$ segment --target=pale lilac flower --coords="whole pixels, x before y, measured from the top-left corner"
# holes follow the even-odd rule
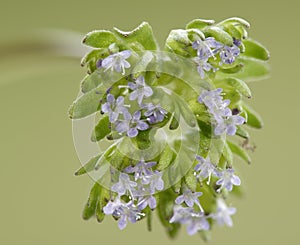
[[[230,104],[230,100],[228,99],[226,99],[214,105],[216,106],[209,108],[209,112],[214,116],[215,120],[220,122],[224,120],[225,117],[230,117],[232,115],[232,111],[228,107]]]
[[[228,191],[232,191],[233,187],[233,185],[239,186],[241,183],[240,179],[238,176],[234,175],[234,169],[230,169],[225,169],[218,173],[218,177],[220,178],[216,183],[216,185],[220,185],[220,188],[216,191],[219,192],[224,188],[228,190]]]
[[[143,76],[139,76],[135,81],[134,83],[129,81],[128,86],[132,91],[130,94],[129,99],[132,100],[137,100],[138,104],[141,104],[144,97],[150,97],[153,93],[153,89],[152,91],[151,87],[146,85],[145,80]]]
[[[183,194],[179,196],[175,199],[175,203],[178,205],[182,204],[184,202],[189,207],[193,207],[195,203],[200,209],[202,213],[203,211],[203,209],[201,205],[200,206],[199,197],[204,193],[200,192],[193,192],[189,189],[186,189],[183,193]]]
[[[120,133],[127,133],[127,136],[132,138],[137,136],[138,134],[138,130],[139,130],[143,131],[148,129],[150,127],[149,126],[144,120],[140,119],[141,117],[141,111],[136,111],[132,116],[130,115],[125,117],[124,120],[119,120],[115,122],[115,129]]]
[[[233,47],[225,46],[221,49],[221,50],[219,54],[221,59],[221,63],[219,64],[231,64],[235,61],[236,57],[238,57],[240,53],[240,49],[235,45],[231,46]]]
[[[162,191],[164,187],[164,182],[162,178],[162,173],[158,171],[153,171],[155,172],[151,175],[147,177],[147,182],[144,184],[149,184],[150,192],[152,194],[153,194],[157,191],[155,190]]]
[[[114,70],[117,72],[122,73],[124,76],[125,72],[125,68],[129,68],[131,66],[129,62],[125,59],[128,59],[131,55],[131,51],[129,50],[125,50],[111,55],[102,60],[101,65],[101,67],[105,68],[105,71],[109,69]]]
[[[172,223],[181,223],[181,224],[185,223],[186,220],[194,213],[194,209],[189,207],[183,207],[179,205],[175,205],[173,209],[173,216],[171,218],[169,222]]]
[[[233,224],[231,217],[233,215],[236,213],[236,208],[232,207],[227,207],[227,206],[223,199],[217,199],[217,208],[216,213],[214,213],[210,216],[215,220],[216,220],[219,225],[226,225],[232,228]]]
[[[114,214],[116,210],[120,210],[118,209],[122,207],[126,205],[125,204],[121,202],[119,195],[114,201],[109,201],[105,207],[103,207],[103,212],[107,215]]]
[[[133,196],[132,192],[133,190],[137,185],[137,183],[133,181],[131,181],[129,175],[125,174],[126,173],[121,173],[119,177],[119,182],[118,182],[111,187],[111,190],[117,193],[121,196],[126,194],[127,191]]]
[[[186,208],[179,206],[175,205],[177,206],[174,206],[173,215],[169,222],[172,223],[176,223],[185,224],[187,229],[187,233],[190,235],[195,235],[198,231],[203,230],[209,230],[210,226],[204,214],[202,213],[196,213],[193,208]]]
[[[241,117],[243,116],[236,115],[232,115],[231,109],[229,113],[229,111],[227,112],[225,117],[223,118],[216,118],[217,122],[217,124],[214,130],[215,135],[222,135],[225,131],[227,135],[235,135],[236,133],[237,128],[236,125],[241,125],[245,122],[245,118]]]
[[[122,120],[117,120],[115,123],[115,127],[116,131],[120,133],[121,134],[125,133],[126,132],[130,129],[130,123],[132,118],[131,114],[130,117]]]
[[[205,104],[205,105],[208,109],[209,112],[214,116],[216,120],[221,119],[225,116],[227,116],[231,115],[231,111],[228,107],[230,103],[230,100],[223,100],[223,96],[221,94],[223,90],[221,89],[223,88],[217,88],[217,89],[209,91],[207,90],[203,90],[198,98],[198,102],[201,103]]]
[[[123,230],[127,225],[127,220],[128,220],[132,223],[136,223],[143,215],[144,214],[140,213],[133,205],[131,200],[130,202],[125,205],[127,206],[120,208],[122,209],[118,211],[119,213],[119,217],[118,226],[120,230]]]
[[[223,90],[222,88],[218,88],[214,90],[203,90],[199,96],[198,98],[198,102],[201,103],[205,104],[206,107],[211,108],[219,107],[219,104],[222,103],[223,99],[222,95],[221,94]]]
[[[215,135],[220,135],[226,132],[228,136],[229,135],[235,135],[236,131],[237,130],[236,125],[240,125],[244,123],[245,119],[242,117],[238,115],[232,115],[232,112],[228,107],[230,103],[230,100],[223,100],[223,97],[221,95],[222,90],[223,89],[219,88],[211,91],[203,90],[198,98],[198,102],[200,103],[204,103],[208,109],[209,112],[213,115],[216,122],[216,126],[214,131]]]
[[[157,202],[154,196],[150,195],[148,196],[140,197],[138,200],[138,202],[137,206],[139,210],[144,210],[147,206],[151,207],[149,208],[153,210],[156,208],[157,204]]]
[[[152,169],[150,169],[158,163],[154,162],[145,162],[143,159],[134,166],[130,166],[124,169],[124,172],[129,173],[134,173],[135,181],[136,181],[139,179],[145,180],[146,177],[152,175],[153,173]]]
[[[127,118],[130,116],[130,113],[129,113],[127,108],[125,104],[124,106],[124,98],[123,96],[119,96],[116,100],[112,94],[108,94],[107,97],[107,102],[104,104],[103,104],[101,108],[102,112],[107,113],[108,113],[109,117],[109,121],[112,123],[116,122],[120,114],[123,114],[124,117]]]
[[[223,45],[218,42],[212,37],[209,37],[204,40],[198,40],[194,42],[193,43],[192,45],[193,49],[197,50],[197,54],[201,59],[204,58],[208,59],[210,57],[214,57],[214,56]]]
[[[148,117],[147,121],[148,120],[150,124],[158,123],[163,121],[168,112],[164,109],[162,108],[160,104],[155,105],[151,103],[148,104],[143,106],[143,110],[144,108],[146,111],[144,114],[144,116]]]
[[[204,58],[195,57],[194,59],[193,57],[193,61],[196,63],[197,67],[197,70],[201,78],[204,79],[205,75],[205,72],[207,72],[211,70],[214,72],[218,69],[214,67],[208,62],[208,59]]]
[[[205,231],[209,230],[210,226],[209,223],[204,215],[205,214],[198,214],[200,215],[191,216],[185,223],[187,227],[186,228],[187,232],[189,235],[193,235],[197,233],[197,232],[202,230]]]
[[[199,164],[196,165],[194,169],[194,170],[199,173],[196,175],[199,180],[202,181],[208,178],[207,184],[209,184],[212,175],[216,175],[216,168],[211,162],[209,156],[205,159],[204,158],[200,156],[196,156],[197,161],[198,159]]]
[[[127,220],[128,220],[132,223],[136,223],[137,219],[138,221],[142,215],[134,206],[132,202],[133,201],[131,201],[126,204],[121,202],[119,196],[114,202],[110,201],[103,209],[103,212],[107,215],[111,214],[114,217],[119,219],[118,222],[118,226],[120,230],[123,230],[127,225]]]
[[[139,130],[143,131],[148,129],[149,127],[149,126],[145,121],[140,119],[141,117],[141,111],[136,111],[133,115],[130,123],[130,127],[128,131],[127,130],[127,135],[132,138],[132,137],[136,137],[138,133],[138,129]]]

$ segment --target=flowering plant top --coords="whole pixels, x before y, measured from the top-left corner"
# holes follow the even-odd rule
[[[167,39],[163,51],[159,49],[150,25],[144,22],[132,32],[125,32],[115,28],[111,31],[104,30],[89,32],[82,42],[92,49],[82,60],[82,66],[87,67],[87,74],[81,83],[81,92],[70,108],[69,113],[74,125],[80,121],[91,120],[96,123],[91,132],[91,140],[98,147],[95,155],[77,171],[76,175],[89,174],[95,182],[83,212],[83,218],[88,219],[95,216],[100,223],[108,214],[116,219],[121,230],[131,223],[135,223],[143,219],[147,219],[148,230],[152,229],[151,219],[152,213],[156,210],[160,220],[170,237],[175,237],[180,227],[184,226],[189,235],[200,233],[206,240],[214,224],[232,226],[233,222],[231,217],[237,210],[228,204],[228,196],[240,193],[241,180],[233,160],[233,155],[237,155],[248,164],[251,162],[248,152],[250,139],[248,128],[261,128],[263,124],[259,115],[244,102],[252,98],[249,82],[265,78],[269,71],[268,63],[269,53],[260,43],[248,37],[249,23],[241,18],[230,18],[217,23],[211,20],[196,19],[188,23],[185,29],[172,30]],[[74,126],[74,135],[79,127]]]

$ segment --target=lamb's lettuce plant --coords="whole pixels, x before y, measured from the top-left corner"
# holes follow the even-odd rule
[[[244,102],[252,97],[249,83],[266,77],[269,72],[268,60],[269,53],[263,45],[248,37],[249,23],[241,18],[230,18],[218,23],[212,20],[196,19],[188,23],[184,29],[172,30],[167,38],[163,51],[159,48],[149,24],[145,22],[131,32],[125,32],[115,28],[111,31],[101,30],[88,33],[82,42],[92,50],[82,59],[82,66],[87,67],[87,76],[82,80],[80,93],[68,112],[74,123],[82,120],[91,119],[97,121],[91,132],[91,140],[100,148],[93,157],[77,171],[76,175],[89,174],[95,182],[83,212],[83,219],[89,219],[95,215],[99,223],[107,216],[111,216],[118,221],[118,225],[121,230],[130,224],[147,218],[148,230],[152,229],[151,223],[153,211],[157,211],[158,216],[170,237],[175,237],[181,226],[185,226],[189,235],[199,234],[206,240],[215,224],[233,226],[232,215],[236,214],[236,209],[227,204],[229,195],[240,194],[241,179],[233,161],[233,154],[238,156],[247,163],[251,162],[247,145],[250,139],[248,128],[261,128],[263,124],[259,115]],[[246,143],[238,143],[244,139]]]

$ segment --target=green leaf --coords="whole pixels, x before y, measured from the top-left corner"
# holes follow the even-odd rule
[[[225,77],[234,77],[238,79],[244,80],[246,82],[261,80],[267,78],[270,71],[270,68],[268,64],[264,61],[248,57],[241,55],[237,60],[237,62],[241,62],[243,65],[243,69],[242,69],[238,72],[234,74],[227,74],[219,72],[216,73],[216,80],[220,80]]]
[[[263,127],[263,122],[259,114],[252,109],[252,108],[245,104],[243,104],[242,107],[245,111],[247,115],[247,121],[246,125],[250,126],[254,128],[259,129]]]
[[[170,164],[171,164],[173,159],[174,153],[168,144],[167,143],[163,151],[160,156],[160,158],[157,165],[157,170],[162,171],[167,168],[168,168]]]
[[[232,77],[230,77],[225,79],[217,81],[215,83],[217,87],[224,85],[229,85],[234,88],[240,93],[244,96],[248,98],[250,98],[252,97],[250,88],[248,86],[243,80]]]
[[[243,55],[266,61],[267,60],[270,58],[270,54],[269,52],[263,45],[256,41],[251,39],[248,39],[243,42],[243,43],[245,46],[245,51],[243,54]]]
[[[186,25],[186,29],[191,29],[195,28],[197,29],[201,29],[208,26],[212,25],[216,22],[213,20],[197,19],[195,19],[193,20]]]
[[[100,86],[102,85],[102,81],[100,77],[95,74],[91,74],[93,75],[87,75],[81,82],[81,91],[84,93],[86,93],[90,91],[100,85]]]
[[[220,28],[215,26],[207,26],[203,31],[205,35],[205,36],[209,37],[213,37],[218,41],[228,46],[232,46],[233,44],[233,40],[232,38],[227,32]]]
[[[96,64],[99,59],[102,59],[108,56],[109,54],[108,49],[95,49],[85,55],[81,61],[81,66],[87,66],[88,70],[88,74],[91,74],[97,69]]]
[[[248,139],[250,136],[248,132],[242,127],[241,126],[237,126],[237,130],[236,135],[237,135],[243,138]]]
[[[207,110],[204,104],[199,103],[197,100],[198,99],[193,99],[188,102],[189,107],[194,114],[197,115],[202,115],[206,113],[207,111]]]
[[[172,218],[173,212],[174,202],[176,197],[174,192],[170,189],[167,190],[159,193],[159,203],[157,207],[157,210],[158,216],[162,224],[166,229],[167,233],[168,234],[170,238],[175,238],[178,233],[180,228],[180,224],[176,223],[171,223],[168,221]]]
[[[180,114],[187,124],[192,127],[195,127],[196,123],[196,120],[194,115],[189,106],[185,100],[182,99],[179,101],[180,100],[176,100],[176,104],[177,104],[180,111]]]
[[[224,158],[228,164],[228,165],[232,166],[233,162],[233,155],[231,149],[226,141],[224,144],[223,152],[222,154]]]
[[[101,154],[100,154],[96,156],[95,156],[92,158],[83,166],[78,170],[75,173],[76,176],[79,176],[94,170],[95,168],[95,166],[101,156]]]
[[[203,193],[199,200],[203,208],[206,213],[211,213],[215,209],[216,201],[215,192],[210,185],[202,184],[204,185],[198,185],[197,188],[197,192],[201,192]]]
[[[107,204],[109,202],[110,196],[110,191],[102,187],[101,188],[100,197],[97,204],[96,209],[96,216],[97,220],[99,223],[103,221],[105,217],[105,215],[103,211],[103,209]]]
[[[197,40],[199,40],[199,38],[203,40],[205,39],[205,37],[204,33],[197,29],[188,29],[187,31],[189,39],[193,42]]]
[[[116,149],[111,155],[111,156],[108,157],[108,160],[112,166],[118,170],[121,170],[125,168],[123,166],[125,161],[127,157],[124,156],[120,151]]]
[[[72,119],[78,119],[86,117],[98,111],[98,109],[100,105],[100,101],[104,93],[103,88],[99,87],[99,88],[94,89],[81,96],[75,101],[74,101],[69,110],[69,117]]]
[[[243,32],[240,31],[235,25],[231,24],[227,25],[225,25],[224,28],[224,30],[228,33],[234,38],[238,40],[242,40],[243,38]]]
[[[195,172],[193,167],[192,167],[185,176],[184,179],[185,177],[185,182],[188,187],[188,188],[194,192],[196,192],[197,186],[198,181],[195,175],[194,176],[194,172]]]
[[[179,193],[182,186],[182,181],[180,178],[180,180],[173,184],[172,185],[171,187],[172,189],[175,193]],[[169,175],[170,183],[173,183],[174,181],[173,176]]]
[[[138,135],[137,135],[135,139],[136,139],[136,141],[137,145],[140,150],[144,150],[149,148],[152,142],[151,141],[149,133],[150,135],[150,129],[148,129],[144,131],[140,131]]]
[[[237,104],[242,100],[242,96],[241,96],[240,92],[235,89],[229,89],[228,87],[224,87],[225,96],[224,97],[225,99],[229,99],[230,101],[230,105],[233,106]]]
[[[233,74],[239,72],[243,69],[244,65],[241,63],[237,64],[235,66],[227,67],[222,67],[216,72],[221,72],[227,74]]]
[[[191,46],[191,42],[188,36],[188,34],[186,30],[179,29],[177,30],[172,30],[169,35],[166,41],[166,49],[169,51],[174,52],[179,55],[186,57],[190,57],[192,55],[191,54],[187,49],[187,47]]]
[[[108,48],[110,44],[117,42],[117,39],[115,35],[111,31],[101,30],[97,30],[89,33],[85,36],[83,40],[83,44],[95,48]]]
[[[248,33],[246,29],[245,30],[244,26],[239,25],[235,27],[242,33],[242,37],[243,39],[247,39],[248,37]],[[243,50],[242,52],[244,52]]]
[[[94,216],[96,211],[96,207],[100,197],[101,187],[98,183],[95,183],[92,189],[91,190],[88,200],[84,208],[83,213],[83,219],[87,220]]]
[[[142,47],[146,50],[156,50],[157,48],[157,43],[155,39],[153,34],[152,27],[146,22],[144,22],[132,31],[126,32],[120,30],[116,28],[114,28],[115,34],[119,36],[123,41],[127,43],[132,44],[138,43],[142,45]]]
[[[222,25],[220,26],[230,24],[236,25],[240,25],[243,26],[247,28],[250,28],[250,23],[245,20],[241,18],[236,17],[232,17],[232,18],[225,19],[225,20],[217,24],[218,25]]]
[[[176,130],[179,126],[179,122],[178,122],[180,119],[180,114],[179,109],[175,104],[174,112],[172,116],[172,117],[169,127],[170,130]]]
[[[247,152],[241,147],[229,141],[227,141],[227,143],[232,152],[237,155],[247,163],[249,164],[251,163],[251,159]]]
[[[211,232],[210,230],[206,231],[204,230],[202,230],[198,232],[200,236],[204,242],[209,242],[211,239]]]
[[[95,142],[99,141],[108,135],[111,131],[110,125],[109,118],[108,116],[104,116],[104,117],[100,119],[98,123],[92,133],[91,139],[94,143]]]
[[[149,64],[153,59],[153,55],[150,51],[146,51],[141,57],[139,61],[137,62],[132,71],[132,74],[134,78],[138,78],[141,74],[143,72],[147,69],[147,67]],[[145,79],[148,81],[150,80]]]

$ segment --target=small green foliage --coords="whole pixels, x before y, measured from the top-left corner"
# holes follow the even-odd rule
[[[167,169],[172,162],[174,156],[174,152],[173,151],[168,144],[167,144],[161,154],[157,165],[157,170],[161,171]]]
[[[245,112],[247,115],[247,125],[257,129],[261,129],[263,126],[263,122],[260,115],[256,112],[250,107],[244,103],[243,102],[243,106],[242,106],[245,111]]]
[[[101,156],[101,154],[98,155],[92,158],[83,166],[78,170],[75,173],[76,176],[79,176],[87,173],[94,170],[97,163]]]
[[[231,46],[233,45],[233,40],[232,36],[225,31],[221,28],[216,26],[208,26],[210,27],[206,27],[203,31],[207,38],[208,37],[213,37],[218,41],[226,45]]]
[[[137,28],[132,31],[126,32],[127,31],[122,31],[117,28],[113,28],[115,33],[126,45],[130,45],[132,49],[137,50],[135,51],[140,51],[140,47],[141,47],[146,50],[156,50],[158,46],[157,47],[157,43],[153,34],[152,27],[146,22],[142,22]]]
[[[233,143],[234,142],[227,141],[227,143],[232,152],[238,156],[245,161],[245,162],[249,164],[251,163],[251,159],[247,152],[241,147]]]
[[[215,81],[216,88],[217,87],[225,87],[229,85],[231,87],[244,96],[249,99],[252,97],[250,88],[248,86],[243,80],[237,78],[231,77],[233,78],[229,77],[222,80],[219,80]]]
[[[203,29],[203,28],[214,24],[216,22],[213,20],[198,19],[194,19],[196,20],[193,20],[186,25],[186,29],[194,29],[192,28],[199,29]]]
[[[87,34],[84,38],[82,42],[86,45],[95,48],[107,48],[112,44],[117,42],[117,39],[113,32],[102,30],[98,31],[93,31]]]
[[[104,117],[100,119],[98,123],[92,133],[91,140],[94,142],[102,140],[105,137],[111,132],[109,119],[108,116],[104,116]]]
[[[180,224],[175,223],[173,224],[169,222],[173,214],[173,207],[176,195],[175,194],[171,189],[168,189],[163,192],[159,193],[159,204],[157,209],[158,213],[158,216],[163,226],[165,227],[166,231],[170,238],[174,238],[176,237],[178,233],[180,228]]]
[[[98,89],[96,88],[78,98],[71,106],[69,110],[69,117],[72,119],[78,119],[86,117],[98,111],[99,109],[99,103],[105,91],[101,91],[101,88]]]
[[[269,52],[263,45],[256,41],[251,39],[248,39],[243,42],[243,43],[245,46],[245,50],[244,55],[247,56],[262,60],[266,61],[267,60],[271,57],[270,56]]]

